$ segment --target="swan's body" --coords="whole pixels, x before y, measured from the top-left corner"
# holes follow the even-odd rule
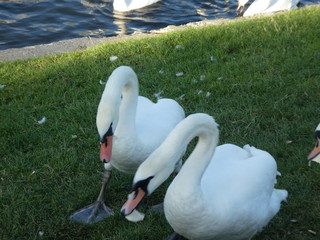
[[[144,97],[138,96],[138,80],[136,74],[130,67],[120,66],[112,72],[107,82],[98,107],[96,122],[100,138],[100,158],[105,164],[105,170],[103,182],[101,190],[97,200],[95,203],[77,211],[69,217],[77,222],[92,223],[102,220],[112,214],[112,210],[104,204],[105,190],[108,181],[111,175],[111,171],[113,167],[124,173],[134,173],[138,167],[163,141],[169,133],[185,116],[184,111],[180,105],[175,101],[171,99],[160,99],[156,104]],[[175,170],[179,170],[181,164],[178,164]]]
[[[164,202],[165,215],[169,223],[177,233],[189,239],[221,239],[226,240],[249,239],[264,227],[279,210],[281,201],[286,200],[287,191],[274,189],[277,173],[277,166],[273,157],[266,152],[247,145],[243,148],[229,144],[222,145],[217,147],[219,130],[213,118],[205,114],[193,114],[180,122],[158,149],[152,153],[149,157],[138,169],[134,178],[134,189],[136,198],[130,197],[121,212],[128,215],[137,204],[137,199],[144,190],[149,195],[165,180],[174,169],[174,165],[178,160],[183,150],[194,137],[199,137],[197,145],[167,190]]]
[[[316,142],[315,148],[312,150],[308,156],[309,165],[311,165],[311,161],[313,161],[319,163],[320,163],[320,122],[319,124],[315,130],[315,134]]]
[[[280,11],[296,9],[299,2],[299,0],[255,0],[248,8],[244,13],[243,16],[252,16],[258,14],[275,12]],[[238,10],[243,9],[245,5],[249,0],[239,0]]]
[[[161,0],[114,0],[113,5],[114,9],[120,12],[124,12],[133,10],[145,7],[160,1]]]

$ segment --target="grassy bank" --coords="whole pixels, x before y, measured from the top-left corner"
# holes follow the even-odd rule
[[[279,171],[283,174],[276,187],[287,189],[289,193],[288,203],[283,204],[282,209],[263,232],[253,239],[276,239],[318,239],[320,234],[320,166],[315,164],[308,168],[306,157],[314,146],[313,132],[320,119],[320,93],[320,7],[312,7],[269,17],[232,22],[224,25],[179,31],[155,37],[103,45],[85,51],[56,56],[0,64],[0,84],[7,86],[0,89],[1,105],[0,133],[0,239],[163,239],[172,232],[163,215],[154,213],[147,215],[145,221],[137,224],[127,222],[118,211],[126,199],[130,189],[132,177],[115,171],[108,192],[108,200],[117,213],[114,217],[90,226],[85,226],[68,221],[68,216],[74,211],[94,201],[100,189],[102,166],[99,160],[99,141],[95,123],[96,111],[104,86],[98,82],[105,79],[119,65],[130,65],[136,72],[140,81],[140,94],[157,101],[155,94],[176,99],[184,108],[187,114],[205,112],[213,115],[220,125],[221,136],[220,143],[233,143],[241,146],[248,143],[271,153],[277,159]],[[161,187],[148,201],[148,205],[158,203],[163,199],[165,187]],[[48,120],[41,125],[37,122],[44,116]],[[109,61],[110,56],[118,56],[116,61]],[[183,71],[182,77],[175,75]]]

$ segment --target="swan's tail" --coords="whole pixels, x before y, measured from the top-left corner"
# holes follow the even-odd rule
[[[278,189],[274,189],[271,197],[270,206],[270,212],[271,218],[277,214],[280,209],[281,203],[282,201],[287,202],[288,192],[286,190]]]

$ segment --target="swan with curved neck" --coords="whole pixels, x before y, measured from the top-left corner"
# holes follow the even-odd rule
[[[184,148],[188,145],[193,138],[198,137],[198,143],[167,190],[164,202],[164,211],[168,222],[177,233],[189,239],[234,239],[249,239],[264,227],[280,209],[280,202],[286,200],[287,191],[274,189],[277,173],[277,166],[273,157],[266,152],[247,145],[243,148],[230,144],[225,144],[217,147],[219,135],[218,126],[212,117],[206,114],[192,114],[179,123],[157,150],[156,150],[141,164],[136,173],[133,182],[133,192],[121,210],[124,215],[129,215],[138,205],[142,198],[150,194],[168,178]]]
[[[91,223],[95,222],[95,219],[99,220],[112,212],[104,203],[105,188],[111,173],[113,167],[124,173],[135,173],[138,167],[163,141],[169,133],[185,116],[183,108],[174,100],[164,98],[155,103],[144,97],[138,95],[138,79],[135,73],[130,67],[124,66],[120,66],[113,71],[107,82],[98,107],[96,119],[96,123],[100,139],[100,159],[105,165],[105,176],[100,194],[95,204],[80,210],[81,216],[77,214],[70,219],[82,222]],[[84,213],[90,217],[83,219]],[[97,216],[101,213],[102,217]],[[177,165],[177,171],[180,166]]]
[[[298,4],[300,0],[256,0],[249,6],[245,12],[244,11],[244,6],[250,1],[248,0],[238,0],[238,4],[237,11],[239,15],[243,14],[243,16],[252,16],[258,14],[275,12],[280,11],[296,9]]]
[[[148,6],[157,2],[161,0],[114,0],[113,5],[113,6],[116,11],[123,12],[129,11],[142,8]]]

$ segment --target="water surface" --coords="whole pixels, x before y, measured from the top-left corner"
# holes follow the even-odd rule
[[[85,36],[96,37],[114,36],[120,34],[130,34],[136,31],[144,32],[165,27],[169,25],[179,25],[207,19],[232,18],[236,17],[237,0],[163,0],[145,8],[125,13],[114,12],[112,4],[112,0],[0,0],[0,50],[29,46]],[[320,0],[303,0],[301,5],[318,4]]]

